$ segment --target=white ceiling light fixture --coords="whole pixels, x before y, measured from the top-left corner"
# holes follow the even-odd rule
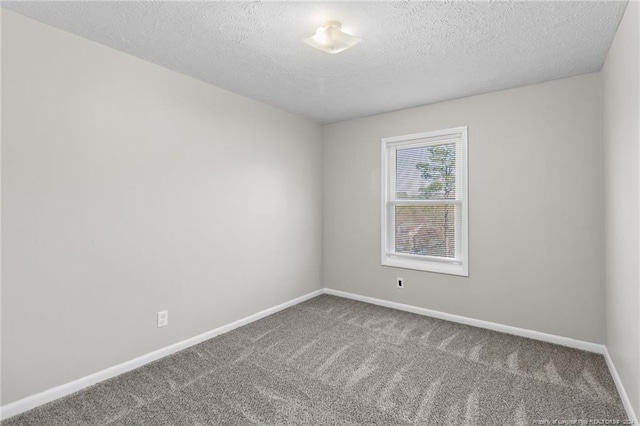
[[[315,35],[303,40],[304,42],[313,47],[328,53],[333,54],[341,52],[358,44],[362,39],[359,37],[353,36],[342,31],[340,22],[334,21],[327,21],[325,24],[317,29]]]

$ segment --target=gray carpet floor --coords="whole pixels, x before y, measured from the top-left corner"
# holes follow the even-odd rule
[[[323,295],[67,397],[4,421],[3,426],[34,425],[368,425],[522,425],[549,424],[554,420],[627,419],[620,399],[602,356],[568,348],[327,295]]]

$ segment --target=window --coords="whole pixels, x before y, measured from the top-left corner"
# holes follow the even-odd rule
[[[382,139],[382,265],[457,275],[468,276],[468,223],[467,192],[467,127],[443,130]]]

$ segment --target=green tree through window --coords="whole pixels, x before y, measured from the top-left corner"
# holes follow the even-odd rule
[[[417,163],[416,168],[421,172],[421,176],[428,184],[420,189],[423,199],[454,199],[456,186],[456,158],[455,145],[451,144],[439,145],[425,148],[429,155],[429,161]],[[439,206],[442,216],[442,234],[444,237],[444,256],[453,256],[453,250],[452,239],[454,231],[452,224],[453,224],[454,207],[449,205]]]
[[[468,276],[467,135],[466,126],[382,139],[383,149],[382,252],[382,265]]]

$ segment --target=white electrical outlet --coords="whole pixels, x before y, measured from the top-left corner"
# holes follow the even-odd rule
[[[162,327],[168,325],[168,310],[164,310],[166,311],[161,311],[157,313],[157,328]]]
[[[403,278],[399,277],[397,277],[397,287],[400,288],[404,288],[404,282]]]

